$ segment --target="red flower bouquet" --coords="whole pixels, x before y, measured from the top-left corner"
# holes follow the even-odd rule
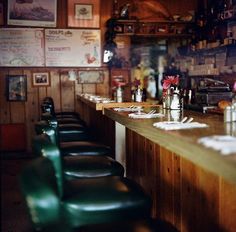
[[[170,76],[165,76],[165,78],[163,82],[163,89],[164,91],[170,88],[171,87],[175,87],[179,85],[179,75],[174,75],[176,76],[172,75],[168,75]]]

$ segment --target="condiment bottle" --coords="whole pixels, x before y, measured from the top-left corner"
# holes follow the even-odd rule
[[[123,102],[123,94],[122,90],[120,86],[118,86],[116,90],[116,102]]]
[[[135,101],[138,102],[142,102],[142,91],[138,85],[138,88],[136,89],[135,96]]]
[[[174,91],[173,96],[171,101],[170,108],[172,110],[180,110],[181,108],[180,103],[180,99],[179,90],[177,89],[175,90]]]

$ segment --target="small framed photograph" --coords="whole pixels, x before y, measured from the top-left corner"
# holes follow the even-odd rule
[[[50,86],[50,77],[49,72],[36,72],[38,73],[33,73],[32,76],[33,76],[32,83],[33,87],[45,87]]]
[[[82,20],[92,20],[93,16],[93,5],[91,4],[75,4],[75,19]]]
[[[57,21],[57,0],[24,0],[8,0],[8,8],[7,21],[8,25],[26,26],[45,27],[56,27]]]
[[[134,32],[134,25],[132,24],[128,24],[124,25],[124,33],[131,34],[135,33]]]
[[[89,28],[99,28],[100,26],[100,0],[68,0],[68,27]]]
[[[119,33],[124,33],[124,25],[122,24],[116,24],[116,26],[114,28],[114,32]]]
[[[7,75],[6,78],[6,96],[8,101],[27,101],[27,76],[25,75]]]

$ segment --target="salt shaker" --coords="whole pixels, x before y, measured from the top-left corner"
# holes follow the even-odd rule
[[[227,106],[224,110],[224,122],[231,122],[232,120],[232,107],[231,106]]]

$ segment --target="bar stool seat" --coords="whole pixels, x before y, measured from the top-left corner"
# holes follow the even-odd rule
[[[59,124],[58,126],[59,142],[65,142],[83,140],[92,140],[92,136],[90,136],[89,130],[88,128],[83,126],[80,124]]]
[[[61,156],[61,160],[63,165],[64,175],[66,179],[79,178],[90,178],[110,176],[124,176],[124,169],[122,165],[118,162],[110,157],[106,156],[97,156],[83,155],[81,156],[78,155],[74,156]],[[46,145],[52,144],[50,138],[47,134],[42,134],[34,137],[33,142],[33,151],[35,155],[40,156],[42,155],[42,151]]]
[[[57,118],[58,124],[77,124],[75,123],[79,124],[84,125],[84,123],[81,119],[75,118],[69,118],[65,117],[67,118]]]
[[[74,178],[93,178],[97,177],[114,176],[123,176],[124,174],[124,169],[122,165],[121,164],[110,157],[106,156],[92,156],[85,155],[81,156],[66,156],[63,158],[64,172],[65,178],[69,179]]]
[[[71,142],[61,142],[59,148],[60,146],[60,149],[62,156],[67,156],[67,155],[71,156],[82,155],[101,156],[106,155],[110,155],[111,153],[111,149],[110,147],[103,144],[91,141],[75,141]]]
[[[58,138],[58,142],[78,141],[83,140],[92,140],[92,136],[90,135],[89,130],[88,128],[80,124],[66,124],[58,125],[56,120],[54,120],[56,123],[55,130],[57,130]],[[45,127],[47,127],[50,125],[50,121],[43,120],[36,123],[35,124],[35,128],[36,134],[42,134]]]
[[[62,206],[66,221],[75,228],[82,225],[97,224],[96,222],[103,223],[110,221],[120,221],[128,219],[135,219],[146,218],[150,216],[150,211],[151,201],[138,184],[124,177],[112,176],[107,177],[94,178],[74,180],[74,179],[65,184],[65,192],[63,197]]]
[[[31,218],[35,229],[47,228],[48,225],[61,219],[70,228],[78,228],[85,225],[108,223],[116,221],[145,219],[150,217],[151,203],[151,199],[138,184],[126,178],[114,176],[95,178],[64,180],[63,167],[61,163],[60,153],[55,145],[49,145],[44,147],[43,152],[43,156],[34,160],[25,167],[20,177],[21,188],[31,213]]]

